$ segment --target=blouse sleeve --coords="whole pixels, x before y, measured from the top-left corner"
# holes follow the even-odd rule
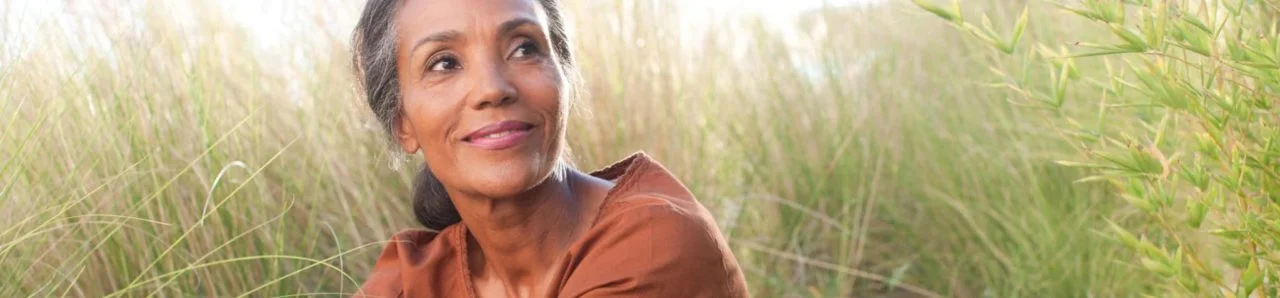
[[[596,223],[598,233],[589,233],[585,237],[583,253],[572,260],[577,263],[571,278],[565,282],[559,297],[748,297],[743,275],[709,213],[691,199],[688,206],[669,199],[644,200],[615,212]]]

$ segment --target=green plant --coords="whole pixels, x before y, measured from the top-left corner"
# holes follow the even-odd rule
[[[957,82],[957,78],[995,78],[984,66],[993,60],[988,47],[970,42],[903,1],[816,8],[785,22],[744,14],[701,26],[681,24],[681,0],[564,1],[577,23],[578,48],[589,95],[581,102],[587,115],[573,118],[569,138],[576,162],[583,169],[597,168],[640,149],[649,152],[676,174],[716,216],[747,275],[752,292],[759,297],[939,296],[948,297],[1129,297],[1147,293],[1160,281],[1123,262],[1136,253],[1094,231],[1114,223],[1125,229],[1145,229],[1113,191],[1101,184],[1071,184],[1089,171],[1053,163],[1074,152],[1036,110],[1017,109],[998,99],[1007,91]],[[0,143],[0,296],[341,296],[357,288],[390,233],[415,226],[404,208],[415,161],[394,159],[354,88],[345,41],[359,2],[298,5],[284,29],[293,33],[264,48],[251,30],[218,13],[217,1],[139,1],[145,5],[109,5],[75,0],[96,11],[49,19],[28,40],[0,26],[0,31]],[[988,10],[992,25],[1016,23],[1022,6],[1003,0],[975,0],[970,7]],[[1034,37],[1050,36],[1028,21],[1023,39],[987,32],[1015,51]],[[4,20],[28,20],[23,1],[0,1]],[[1065,21],[1031,8],[1034,24]],[[1065,77],[1087,76],[1089,68],[1069,67]],[[1089,24],[1064,23],[1063,30],[1080,29]],[[1141,129],[1127,121],[1116,128]]]
[[[1090,169],[1096,175],[1081,179],[1078,183],[1106,182],[1147,219],[1157,223],[1157,229],[1131,229],[1112,224],[1111,235],[1142,255],[1135,261],[1153,274],[1168,281],[1161,291],[1176,296],[1280,297],[1280,116],[1274,107],[1280,100],[1280,43],[1278,39],[1280,2],[1244,0],[1205,1],[1111,0],[1085,0],[1077,2],[1049,2],[1061,12],[1085,19],[1097,30],[1053,31],[1069,41],[1047,39],[1014,51],[1026,27],[1038,25],[1024,16],[1014,27],[1011,40],[998,39],[990,21],[977,26],[964,18],[958,3],[946,10],[922,0],[915,1],[918,6],[1009,55],[992,59],[993,69],[1005,79],[995,85],[1006,87],[1015,102],[1045,110],[1061,127],[1060,133],[1081,153],[1079,158],[1059,164]]]

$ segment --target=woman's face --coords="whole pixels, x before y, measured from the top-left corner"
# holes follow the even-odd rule
[[[547,178],[557,163],[563,139],[566,108],[563,76],[551,45],[546,14],[535,0],[405,0],[396,16],[398,76],[401,88],[402,110],[397,127],[397,137],[404,150],[411,153],[421,149],[432,172],[451,192],[491,198],[511,197],[535,187]]]

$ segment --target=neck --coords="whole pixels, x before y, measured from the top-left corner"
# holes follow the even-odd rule
[[[580,232],[584,203],[575,196],[574,181],[581,179],[581,173],[567,169],[559,175],[553,175],[541,184],[526,192],[510,198],[489,198],[461,195],[452,198],[470,234],[468,241],[480,250],[470,250],[473,256],[469,256],[471,269],[476,276],[495,277],[508,287],[508,291],[524,291],[529,289],[511,289],[539,284],[541,279],[568,247]]]

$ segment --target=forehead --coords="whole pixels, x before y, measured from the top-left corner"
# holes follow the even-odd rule
[[[411,36],[446,30],[458,30],[463,32],[483,27],[496,26],[505,21],[519,17],[531,19],[539,23],[542,27],[546,27],[545,13],[537,0],[406,0],[396,15],[395,21],[399,31],[407,36]]]

